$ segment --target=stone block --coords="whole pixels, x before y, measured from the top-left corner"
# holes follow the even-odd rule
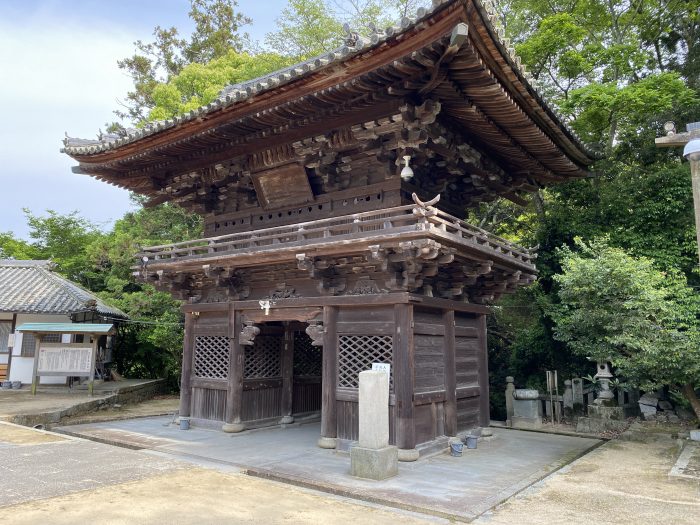
[[[359,478],[375,480],[383,480],[394,476],[398,474],[398,450],[396,446],[388,446],[378,449],[355,446],[350,449],[351,465],[351,475]]]
[[[588,415],[590,418],[610,420],[618,421],[622,421],[625,419],[623,407],[613,406],[589,405],[589,411]]]
[[[650,392],[652,393],[646,393],[640,397],[638,402],[640,405],[646,405],[656,407],[659,401],[657,393]]]
[[[386,373],[377,371],[364,371],[359,373],[359,446],[368,449],[382,449],[388,446],[389,439],[389,411],[388,407],[389,389]]]
[[[673,410],[673,406],[669,401],[665,400],[659,400],[658,403],[658,408],[662,410],[668,411],[672,411]]]
[[[540,429],[543,425],[541,417],[537,418],[522,418],[514,416],[512,422],[513,428],[518,429]]]
[[[519,399],[515,398],[513,402],[513,408],[514,412],[512,420],[513,428],[534,429],[538,429],[542,427],[541,404],[538,399]]]
[[[700,429],[696,430],[691,430],[689,434],[690,434],[690,439],[694,441],[700,441]]]
[[[646,405],[644,404],[640,404],[639,406],[642,416],[646,419],[651,416],[655,416],[657,411],[657,410],[655,406]]]

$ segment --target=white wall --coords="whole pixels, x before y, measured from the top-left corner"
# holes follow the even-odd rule
[[[21,357],[22,336],[22,332],[15,332],[15,344],[12,350],[9,381],[20,381],[24,384],[31,384],[32,380],[33,366],[33,357]],[[25,323],[71,323],[70,317],[66,315],[48,315],[26,314],[17,314],[16,328]],[[66,384],[66,377],[42,377],[39,384]],[[70,342],[70,335],[64,335],[62,340],[65,342]]]

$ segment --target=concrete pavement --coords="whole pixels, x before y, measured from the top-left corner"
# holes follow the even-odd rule
[[[368,501],[435,515],[466,520],[472,519],[569,462],[601,442],[594,439],[501,429],[494,429],[494,437],[480,442],[477,450],[466,450],[460,459],[441,454],[412,463],[400,463],[398,477],[378,482],[358,479],[349,476],[350,462],[348,454],[318,448],[316,444],[320,431],[319,423],[313,423],[227,434],[220,431],[199,428],[183,431],[169,423],[169,418],[143,418],[139,419],[56,428],[61,431],[106,442],[147,449],[197,464],[215,464],[235,466],[259,477],[287,482]]]
[[[442,519],[386,508],[249,477],[238,473],[237,469],[218,465],[217,470],[200,468],[146,451],[134,451],[0,422],[0,514],[5,522],[15,525],[97,523],[108,525],[175,524],[229,524],[233,523],[268,524],[322,523],[326,524],[369,523],[392,525],[398,521],[406,525],[448,522]]]

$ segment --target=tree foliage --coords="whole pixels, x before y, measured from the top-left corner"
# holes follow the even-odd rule
[[[579,238],[576,253],[568,248],[561,248],[562,273],[555,275],[554,279],[558,286],[559,303],[549,307],[549,313],[555,322],[554,337],[566,343],[573,352],[597,362],[610,361],[625,378],[647,389],[669,385],[690,394],[700,382],[700,298],[687,284],[681,273],[673,271],[662,272],[655,268],[652,260],[642,257],[632,257],[619,248],[612,247],[603,241],[582,242]],[[694,407],[699,403],[694,394],[688,399]]]
[[[190,9],[189,16],[195,24],[195,28],[189,38],[183,38],[178,28],[172,27],[165,29],[157,25],[153,32],[154,40],[148,43],[138,40],[134,44],[136,51],[132,56],[118,61],[118,67],[126,72],[132,78],[134,85],[133,91],[127,93],[122,109],[115,111],[118,117],[137,123],[145,120],[155,103],[153,95],[158,85],[169,80],[180,73],[185,66],[192,63],[205,64],[214,59],[225,56],[232,50],[238,52],[242,51],[246,35],[239,34],[240,28],[251,23],[251,19],[238,12],[237,0],[190,0]]]
[[[290,0],[277,19],[277,30],[266,35],[266,44],[277,53],[284,56],[290,56],[298,60],[303,60],[329,50],[336,48],[342,43],[343,37],[342,23],[335,17],[329,5],[322,0]]]
[[[263,53],[252,55],[231,49],[223,55],[205,64],[191,63],[184,67],[167,82],[157,84],[152,91],[152,106],[147,121],[167,119],[190,111],[213,101],[225,86],[238,83],[261,76],[290,64],[291,59],[272,53]]]

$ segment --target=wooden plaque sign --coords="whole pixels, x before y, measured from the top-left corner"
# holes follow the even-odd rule
[[[90,376],[92,368],[92,346],[84,346],[62,345],[60,346],[42,346],[39,350],[37,370],[37,375],[44,376],[53,375]]]
[[[312,202],[314,198],[305,169],[299,164],[294,163],[255,173],[251,175],[260,205],[265,209],[279,208]]]

